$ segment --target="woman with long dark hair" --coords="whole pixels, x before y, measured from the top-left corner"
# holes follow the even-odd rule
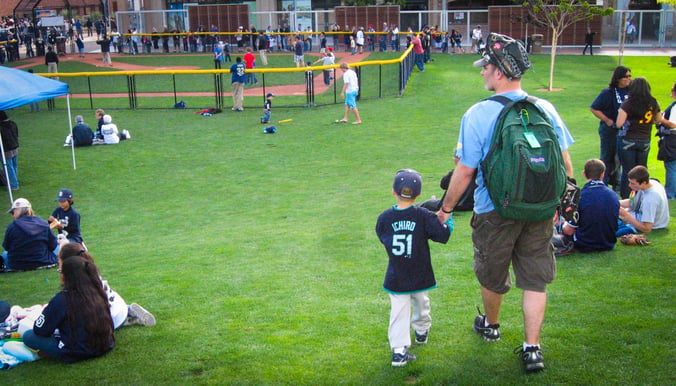
[[[629,87],[628,98],[621,106],[617,116],[616,127],[621,128],[619,135],[619,156],[622,167],[622,173],[620,193],[622,198],[628,198],[631,190],[628,183],[627,173],[635,166],[639,165],[646,166],[650,147],[652,126],[661,120],[660,106],[651,93],[650,85],[644,77],[636,77]]]
[[[627,99],[628,88],[631,83],[631,70],[624,66],[617,66],[614,71],[608,86],[602,90],[590,106],[590,110],[595,117],[599,119],[599,126],[598,131],[600,139],[600,158],[606,166],[606,170],[604,181],[607,185],[617,189],[620,184],[620,167],[618,155],[618,128],[615,124],[620,106]]]
[[[106,294],[103,288],[98,269],[94,263],[82,256],[64,256],[61,252],[59,259],[62,290],[53,297],[35,322],[33,330],[27,331],[23,337],[25,345],[37,351],[40,357],[53,357],[68,363],[101,356],[113,349],[115,344],[113,323]],[[58,330],[58,335],[54,333]]]

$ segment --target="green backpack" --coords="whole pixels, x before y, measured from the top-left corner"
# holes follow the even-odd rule
[[[521,100],[513,101],[503,96],[494,96],[488,99],[500,102],[504,107],[498,118],[487,157],[481,163],[484,181],[495,208],[500,215],[510,219],[524,221],[540,221],[553,218],[556,209],[565,190],[567,181],[562,154],[555,130],[547,114],[536,104],[537,98],[529,96]]]

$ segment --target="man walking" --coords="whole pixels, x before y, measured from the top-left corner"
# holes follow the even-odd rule
[[[481,287],[481,295],[486,314],[477,316],[472,327],[485,341],[498,341],[500,337],[499,314],[504,295],[511,287],[509,266],[513,264],[517,287],[523,290],[522,306],[524,319],[525,343],[518,351],[527,371],[536,371],[544,368],[544,362],[540,346],[540,335],[547,299],[545,286],[555,278],[555,260],[550,240],[553,232],[552,219],[554,214],[544,221],[523,221],[508,219],[498,214],[489,195],[480,166],[488,153],[496,123],[502,109],[502,104],[496,100],[486,99],[472,106],[463,116],[455,156],[458,162],[445,198],[437,215],[443,224],[447,220],[476,173],[476,183],[474,213],[471,221],[474,250],[474,270]],[[531,65],[524,47],[520,42],[507,36],[492,33],[488,36],[485,56],[473,64],[477,67],[482,67],[481,73],[486,89],[511,100],[521,100],[528,95],[521,89],[521,76]],[[567,175],[573,176],[572,166],[567,149],[574,141],[554,107],[547,101],[538,98],[536,104],[543,110],[553,124],[558,138]]]

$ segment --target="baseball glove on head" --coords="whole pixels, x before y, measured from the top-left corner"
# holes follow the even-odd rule
[[[620,241],[622,244],[627,245],[631,245],[646,246],[650,245],[650,243],[645,236],[646,235],[634,234],[628,234],[621,236]]]

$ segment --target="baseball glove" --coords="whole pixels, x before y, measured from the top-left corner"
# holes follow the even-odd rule
[[[58,225],[60,225],[60,222],[57,220],[56,220],[49,223],[50,229],[57,229]]]
[[[565,192],[561,198],[559,208],[559,213],[565,220],[574,225],[577,225],[579,218],[578,206],[580,198],[580,188],[576,185],[576,181],[572,178],[568,178]]]
[[[650,245],[650,243],[645,236],[646,235],[634,234],[628,234],[621,236],[620,240],[622,244],[627,245],[632,245],[645,246]]]

